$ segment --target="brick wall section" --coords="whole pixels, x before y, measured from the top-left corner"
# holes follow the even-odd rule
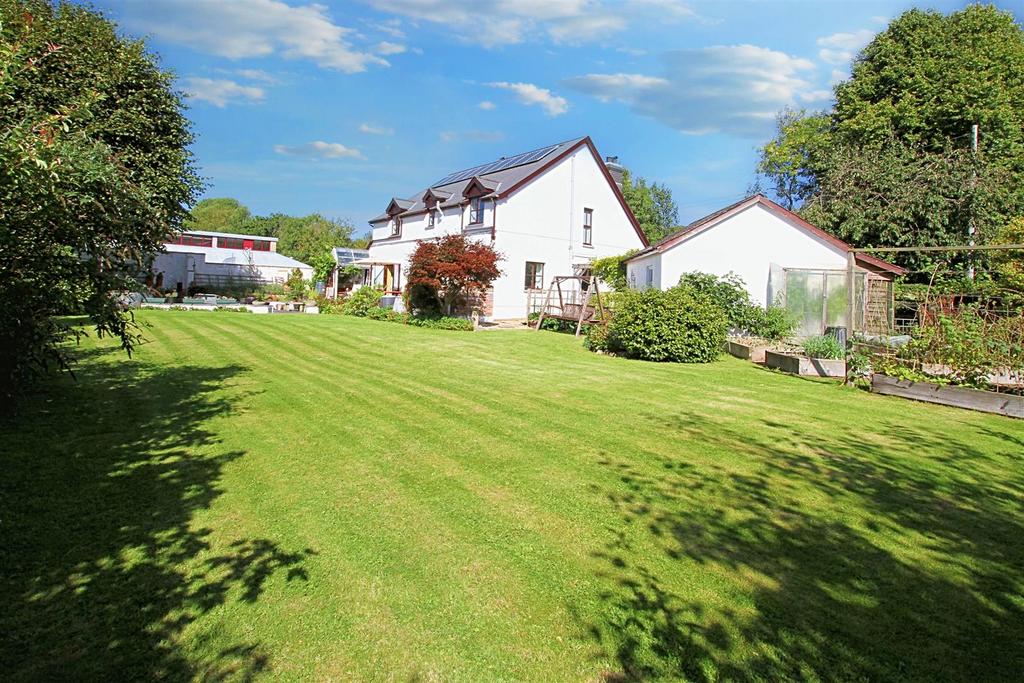
[[[493,287],[482,296],[467,297],[463,312],[462,313],[466,315],[471,314],[474,309],[480,309],[482,317],[490,318],[493,314]]]

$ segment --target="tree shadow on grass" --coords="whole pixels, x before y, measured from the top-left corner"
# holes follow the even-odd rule
[[[771,680],[1019,680],[1024,671],[1024,468],[1009,461],[1015,437],[1010,436],[1006,453],[982,452],[971,443],[900,424],[884,425],[880,439],[867,432],[828,433],[816,439],[766,419],[743,430],[696,415],[648,418],[671,437],[705,445],[708,453],[742,453],[742,461],[708,458],[696,463],[655,454],[628,460],[604,456],[600,463],[616,474],[617,486],[594,490],[615,506],[622,523],[613,540],[596,552],[609,585],[599,617],[585,624],[588,632],[619,664],[608,679]]]
[[[288,551],[266,538],[240,538],[226,548],[211,544],[212,529],[196,527],[192,519],[222,494],[219,482],[224,466],[245,454],[225,449],[204,425],[213,417],[230,413],[239,394],[224,384],[243,371],[240,367],[156,367],[126,360],[118,363],[84,362],[77,369],[77,382],[65,377],[47,384],[23,405],[16,416],[0,426],[0,539],[0,597],[0,662],[8,680],[247,679],[269,668],[269,659],[259,642],[199,644],[190,655],[179,644],[184,630],[197,619],[232,600],[255,602],[267,581],[280,572],[285,580],[307,580],[304,562],[312,549]]]

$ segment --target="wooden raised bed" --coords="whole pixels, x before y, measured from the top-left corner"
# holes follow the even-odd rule
[[[1005,416],[1024,419],[1024,396],[1005,394],[957,386],[949,386],[926,382],[902,380],[875,372],[872,377],[872,391],[877,393],[944,405],[1003,415]]]
[[[726,351],[732,356],[757,363],[765,363],[765,353],[769,347],[762,345],[749,345],[730,340],[726,342]]]
[[[788,354],[767,350],[765,354],[765,365],[794,375],[839,378],[846,377],[846,370],[845,359],[814,359],[799,355]]]

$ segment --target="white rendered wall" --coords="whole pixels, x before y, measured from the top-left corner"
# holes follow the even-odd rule
[[[768,305],[770,272],[772,264],[785,268],[846,270],[846,253],[759,205],[754,204],[720,223],[653,256],[659,263],[659,287],[663,289],[675,286],[683,273],[701,271],[721,276],[733,271],[743,279],[753,300],[763,305]],[[637,288],[643,288],[643,268],[649,258],[629,263],[628,276],[632,276],[635,268]]]
[[[194,279],[194,274],[207,275],[219,275],[241,277],[259,277],[264,280],[274,282],[284,282],[290,275],[293,269],[289,267],[265,266],[250,266],[246,264],[206,263],[204,254],[197,247],[197,252],[165,252],[157,254],[152,265],[152,273],[164,273],[163,281],[165,289],[173,289],[177,282],[181,282],[183,287],[187,289]],[[313,269],[309,267],[300,267],[303,277],[308,280],[313,277]]]
[[[631,288],[643,290],[652,287],[657,289],[661,289],[661,255],[657,253],[653,253],[632,261],[627,264],[627,282]],[[649,268],[652,272],[652,282],[648,284],[647,279],[647,275]]]
[[[643,247],[641,240],[588,147],[583,146],[507,199],[498,203],[495,248],[506,256],[501,266],[505,273],[494,285],[494,319],[525,318],[528,296],[525,286],[526,261],[544,263],[544,288],[548,287],[555,276],[573,274],[573,265]],[[583,244],[584,208],[593,209],[592,247]]]
[[[557,275],[571,275],[573,263],[584,263],[594,258],[620,254],[644,246],[589,148],[583,146],[506,199],[498,200],[496,208],[488,199],[483,226],[469,226],[469,208],[449,208],[433,229],[427,228],[426,214],[404,218],[401,238],[390,238],[390,224],[374,224],[370,256],[373,260],[403,263],[401,286],[405,285],[408,259],[419,240],[460,232],[490,244],[505,257],[500,266],[504,274],[494,283],[494,310],[491,319],[526,318],[528,295],[525,285],[525,268],[528,261],[544,263],[544,288]],[[593,209],[593,245],[583,245],[584,208]],[[492,242],[492,225],[495,237]]]

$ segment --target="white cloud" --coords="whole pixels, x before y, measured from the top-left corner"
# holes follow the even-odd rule
[[[815,91],[807,76],[816,70],[811,61],[766,48],[750,45],[734,45],[670,51],[663,55],[665,76],[630,73],[590,74],[566,80],[569,87],[606,101],[618,101],[626,104],[636,112],[688,134],[728,133],[733,135],[759,137],[769,131],[776,112],[785,107],[819,97],[824,91]]]
[[[399,15],[411,21],[436,24],[452,31],[454,36],[461,41],[486,47],[514,44],[545,36],[559,43],[579,44],[594,41],[623,30],[632,22],[639,23],[655,20],[672,21],[697,16],[685,0],[504,0],[487,3],[482,7],[477,3],[448,0],[361,0],[378,11]]]
[[[233,72],[246,79],[265,83],[269,85],[273,85],[279,82],[277,78],[271,74],[265,71],[257,69],[237,69]]]
[[[543,88],[531,83],[514,83],[501,81],[487,83],[488,86],[511,91],[515,94],[518,101],[526,105],[540,105],[549,116],[556,116],[566,113],[569,107],[568,101],[563,97],[554,94],[549,89]]]
[[[595,13],[581,15],[567,18],[550,26],[548,32],[552,39],[560,43],[566,43],[572,45],[587,43],[618,32],[626,28],[628,24],[626,18],[620,15]]]
[[[359,125],[359,131],[366,134],[377,135],[394,135],[394,129],[363,122]]]
[[[375,50],[378,54],[385,55],[401,54],[407,51],[407,47],[403,44],[385,41],[380,41],[375,48]]]
[[[406,38],[406,34],[401,28],[401,21],[398,19],[392,19],[382,22],[368,22],[367,25],[378,32],[383,33],[395,38],[402,39]]]
[[[365,159],[361,151],[357,149],[348,147],[342,144],[319,141],[315,141],[293,146],[279,144],[274,146],[274,151],[281,155],[301,157],[311,159],[333,159],[342,158]]]
[[[490,111],[494,110],[498,106],[489,100],[485,100],[478,103],[478,108],[485,111]]]
[[[370,66],[389,66],[385,59],[353,45],[355,30],[333,23],[324,4],[293,6],[279,0],[148,0],[144,3],[127,3],[123,23],[131,29],[151,34],[161,39],[188,46],[200,51],[229,58],[263,57],[278,54],[287,59],[305,59],[325,68],[351,73],[364,71]]]
[[[442,142],[449,143],[457,141],[459,139],[459,135],[454,131],[441,131],[439,134],[439,138]]]
[[[798,98],[800,101],[809,103],[825,101],[832,97],[832,90],[819,89],[808,92],[799,94]]]
[[[225,108],[228,104],[239,103],[251,103],[263,100],[265,95],[264,89],[258,86],[244,85],[230,79],[214,79],[202,77],[188,77],[182,80],[183,89],[188,97],[197,101],[207,102],[219,108]]]
[[[849,64],[861,49],[870,42],[875,35],[875,31],[868,29],[862,29],[854,32],[840,32],[817,39],[817,45],[821,48],[818,54],[819,58],[830,64],[840,65]]]

